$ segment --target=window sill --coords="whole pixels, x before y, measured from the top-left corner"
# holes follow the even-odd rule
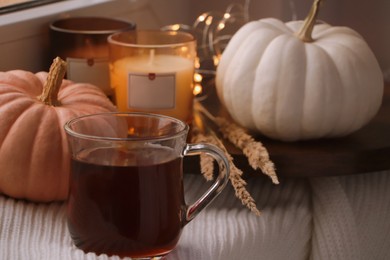
[[[0,39],[0,55],[2,58],[0,61],[0,70],[5,71],[13,69],[23,69],[31,71],[38,71],[47,69],[48,36],[49,24],[56,19],[72,16],[108,16],[115,17],[120,13],[127,12],[131,12],[145,5],[150,0],[68,0],[55,3],[49,4],[0,16],[0,35],[3,35]]]

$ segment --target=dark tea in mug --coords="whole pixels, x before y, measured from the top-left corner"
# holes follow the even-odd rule
[[[183,228],[223,190],[229,178],[229,163],[222,151],[211,145],[203,143],[195,144],[186,143],[189,126],[180,120],[167,116],[143,113],[124,113],[119,112],[85,115],[70,120],[64,125],[72,157],[72,162],[67,210],[68,229],[74,244],[85,252],[94,252],[98,254],[115,255],[140,259],[161,259],[173,250],[177,244]],[[219,174],[204,193],[192,204],[186,206],[183,188],[183,157],[203,153],[213,156],[219,167]]]
[[[174,154],[171,148],[157,147],[150,147],[138,148],[133,150],[122,147],[113,147],[109,148],[96,148],[82,151],[73,159],[70,183],[70,195],[68,205],[68,224],[71,236],[76,246],[88,252],[90,251],[112,255],[140,257],[152,255],[163,255],[171,251],[178,242],[182,226],[181,222],[184,206],[182,179],[182,159]]]

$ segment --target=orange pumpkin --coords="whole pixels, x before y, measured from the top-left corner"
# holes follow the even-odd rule
[[[66,63],[57,57],[51,67],[50,73],[42,72],[35,74],[25,71],[19,70],[0,72],[0,193],[16,198],[21,198],[42,202],[66,199],[68,191],[68,180],[70,169],[70,154],[66,136],[63,126],[65,122],[74,117],[86,114],[115,111],[115,107],[102,91],[98,87],[84,83],[76,83],[62,79],[65,73]]]

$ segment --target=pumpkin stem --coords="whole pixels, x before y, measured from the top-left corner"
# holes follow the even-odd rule
[[[319,7],[321,3],[322,0],[315,0],[306,19],[305,19],[303,24],[299,31],[299,32],[296,33],[296,36],[304,42],[313,42],[312,33],[319,11]]]
[[[66,71],[66,62],[61,59],[62,58],[56,57],[51,65],[47,79],[47,80],[43,88],[42,94],[38,97],[39,100],[44,103],[51,106],[58,106],[60,105],[60,101],[58,99],[58,93],[62,84],[62,81],[65,75]]]

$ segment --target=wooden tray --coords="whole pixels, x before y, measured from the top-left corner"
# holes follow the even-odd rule
[[[278,176],[296,177],[332,176],[356,174],[386,170],[390,170],[390,84],[385,84],[385,92],[383,102],[380,110],[374,119],[366,126],[354,133],[348,136],[340,138],[316,140],[312,141],[286,142],[272,140],[263,136],[256,136],[255,139],[261,141],[268,150],[271,159],[275,164]],[[226,115],[226,111],[221,106],[215,93],[214,87],[209,87],[208,96],[201,102],[209,111],[215,115]],[[238,150],[227,143],[227,147],[234,159],[235,164],[246,173],[254,173],[248,164],[245,156]],[[199,159],[192,159],[191,162],[192,168],[199,164]]]

